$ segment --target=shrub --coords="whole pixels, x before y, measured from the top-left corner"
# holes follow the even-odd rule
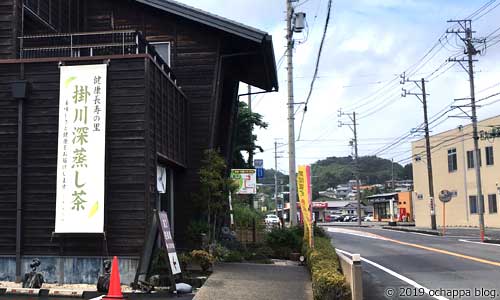
[[[213,256],[216,261],[224,261],[224,257],[225,257],[229,254],[230,250],[221,244],[220,243],[216,243],[212,248],[212,254]]]
[[[241,262],[243,261],[243,257],[241,253],[238,251],[229,251],[227,255],[224,258],[223,256],[223,261],[226,262]]]
[[[191,246],[196,247],[200,247],[202,244],[202,234],[207,234],[208,232],[208,223],[204,221],[196,220],[195,220],[191,222],[187,228],[186,236]]]
[[[313,228],[314,236],[317,237],[328,237],[327,233],[326,232],[323,228],[316,225],[314,225]],[[294,232],[301,237],[303,237],[304,233],[304,229],[303,225],[298,225],[300,226],[293,227]]]
[[[256,244],[258,245],[249,246],[245,252],[245,260],[252,261],[269,261],[269,258],[273,256],[274,252],[270,247],[263,245]]]
[[[202,250],[194,250],[190,252],[191,259],[192,257],[193,262],[199,264],[200,268],[205,272],[212,266],[215,260],[213,256],[206,251]]]
[[[338,300],[351,299],[351,294],[349,288],[342,273],[341,274],[338,258],[335,251],[328,238],[320,237],[315,237],[315,248],[313,249],[306,246],[307,263],[312,277],[312,283],[314,299],[319,300],[327,299]]]
[[[184,253],[184,252],[180,254],[178,258],[179,260],[180,265],[181,263],[181,268],[183,272],[186,272],[188,266],[190,262],[191,264],[192,259],[189,253]]]
[[[273,257],[278,258],[283,258],[288,259],[291,253],[296,252],[300,252],[302,245],[302,237],[300,234],[300,230],[295,227],[290,228],[275,228],[270,231],[266,236],[265,240],[266,244],[273,252]]]

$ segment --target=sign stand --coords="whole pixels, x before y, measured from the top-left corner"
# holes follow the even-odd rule
[[[443,213],[442,218],[443,216],[442,225],[442,234],[444,237],[446,230],[446,218],[445,220],[446,214],[446,203],[452,200],[452,194],[450,191],[446,190],[442,190],[439,194],[439,198],[440,200],[443,204]]]
[[[442,235],[445,236],[446,226],[446,218],[445,220],[446,214],[446,202],[442,202],[443,204],[443,220],[442,231]]]
[[[167,262],[168,274],[172,293],[176,293],[176,288],[175,275],[181,273],[181,267],[178,260],[170,230],[167,213],[154,210],[153,213],[153,217],[148,235],[146,238],[143,250],[132,286],[134,289],[144,285],[148,286],[152,286],[147,280],[147,276],[149,275],[153,258],[159,235],[161,238],[161,248],[166,249],[168,254],[166,258]]]

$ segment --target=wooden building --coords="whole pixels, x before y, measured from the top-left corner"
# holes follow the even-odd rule
[[[169,0],[2,0],[0,6],[0,280],[12,280],[24,272],[31,256],[42,258],[42,267],[49,281],[70,282],[94,282],[103,256],[110,254],[122,256],[123,282],[130,280],[140,254],[151,213],[154,208],[168,211],[178,244],[183,244],[184,232],[190,221],[200,216],[193,208],[192,197],[199,185],[198,172],[204,149],[219,148],[230,162],[232,137],[237,116],[238,85],[243,82],[266,91],[278,89],[276,67],[271,36],[257,29]],[[96,235],[54,236],[56,185],[60,65],[80,65],[99,64],[108,63],[105,186],[105,237]],[[156,193],[157,166],[165,167],[167,179],[166,195]]]

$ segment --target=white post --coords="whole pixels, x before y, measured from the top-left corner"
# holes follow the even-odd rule
[[[232,202],[231,191],[229,194],[229,200],[228,198],[229,202],[230,216],[230,225],[233,226],[234,224],[233,211],[232,206]]]
[[[394,203],[393,205],[394,198],[391,198],[390,201],[390,221],[393,222],[394,222]]]

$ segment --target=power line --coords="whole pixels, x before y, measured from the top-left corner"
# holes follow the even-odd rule
[[[483,13],[479,16],[478,16],[471,20],[473,21],[476,21],[483,17],[485,15],[489,13],[500,5],[500,2],[498,3],[494,6],[485,12]],[[490,5],[494,3],[495,2],[497,1],[495,0],[490,3]]]
[[[313,78],[312,78],[308,95],[305,102],[304,107],[301,123],[297,139],[300,140],[303,124],[307,110],[308,104],[310,100],[313,90],[317,75],[318,74],[320,61],[323,48],[330,20],[331,10],[332,4],[332,0],[329,0],[327,8],[327,15],[326,17],[325,24],[321,41],[317,56]]]
[[[471,19],[475,17],[476,15],[480,13],[485,9],[496,1],[497,0],[491,0],[489,1],[479,8],[466,18],[467,19]],[[458,26],[457,24],[456,26]]]

